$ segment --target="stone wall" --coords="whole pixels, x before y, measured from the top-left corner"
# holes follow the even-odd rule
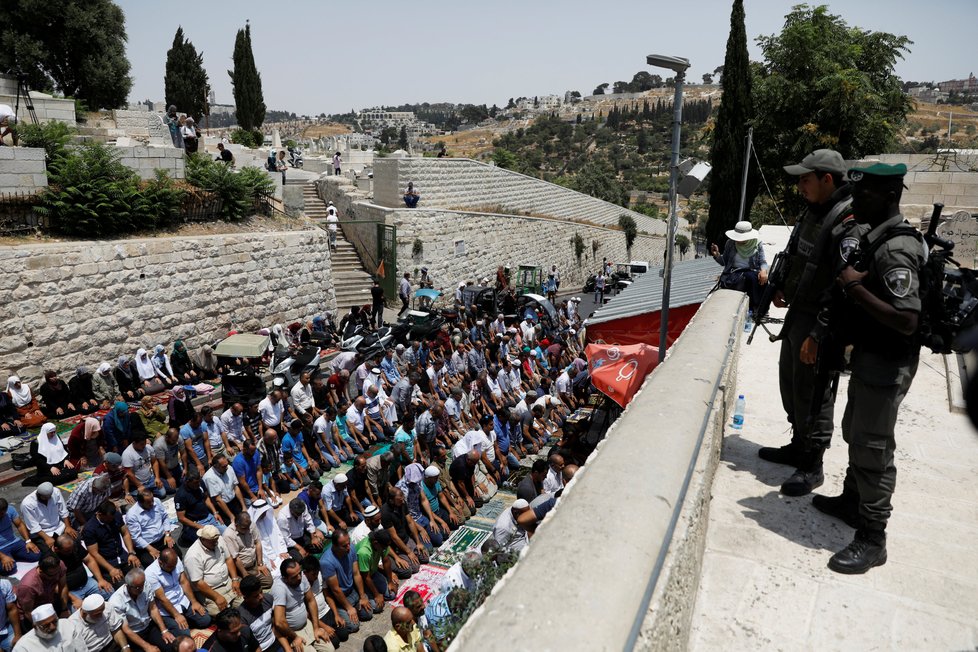
[[[494,280],[497,266],[509,264],[515,272],[519,265],[533,265],[548,269],[556,263],[565,287],[581,287],[588,275],[596,271],[603,256],[613,263],[627,262],[624,233],[618,230],[571,224],[557,220],[484,213],[466,213],[454,211],[427,209],[401,209],[390,211],[386,222],[397,227],[397,250],[398,276],[409,270],[414,275],[421,266],[427,266],[438,287],[451,291],[457,282],[488,277]],[[661,265],[664,253],[664,237],[640,235],[632,246],[631,259],[648,261],[652,265]],[[583,238],[585,249],[580,265],[576,260],[571,239],[576,232]],[[413,242],[418,237],[424,245],[421,257],[412,257]],[[592,240],[600,245],[596,253],[592,256]]]
[[[616,226],[621,214],[629,214],[634,218],[640,231],[663,236],[666,230],[665,222],[551,183],[469,159],[429,158],[379,158],[374,161],[374,202],[380,205],[394,208],[403,206],[403,193],[409,181],[413,181],[421,196],[421,208],[466,209],[553,217],[568,220],[584,220],[593,224]],[[680,220],[680,230],[688,228],[684,220]]]
[[[178,179],[185,179],[185,162],[183,150],[171,147],[135,146],[133,147],[119,147],[115,149],[121,156],[120,162],[132,169],[143,179],[153,179],[156,169],[162,169],[167,171],[171,178]]]
[[[0,147],[0,192],[22,192],[33,193],[47,187],[48,183],[46,174],[45,153],[43,148],[5,147]]]
[[[908,188],[903,193],[901,204],[904,214],[913,221],[930,216],[933,203],[940,202],[945,205],[944,215],[949,216],[959,209],[978,214],[978,157],[968,156],[958,156],[952,152],[926,155],[887,154],[865,157],[890,164],[904,163],[909,168],[904,182]]]
[[[67,374],[81,364],[96,367],[102,360],[114,361],[120,353],[133,354],[137,348],[161,343],[170,348],[174,339],[183,339],[191,351],[223,337],[231,329],[249,330],[308,317],[335,307],[326,232],[318,228],[300,231],[90,242],[81,241],[0,248],[0,368],[0,378],[16,373],[36,387],[43,368],[53,368]]]
[[[171,142],[169,131],[162,121],[162,114],[146,111],[113,110],[112,115],[118,129],[125,131],[126,135],[132,137],[164,139],[167,143]]]

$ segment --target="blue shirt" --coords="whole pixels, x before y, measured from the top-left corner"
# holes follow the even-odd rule
[[[20,538],[14,533],[13,520],[19,516],[18,512],[13,505],[8,505],[6,513],[0,517],[0,551],[6,551],[12,546],[19,542]]]
[[[182,440],[191,440],[193,449],[199,460],[203,463],[207,463],[206,453],[204,445],[205,431],[202,424],[196,428],[192,428],[189,422],[181,427],[179,433]]]
[[[0,634],[6,634],[10,625],[6,607],[8,605],[16,602],[16,598],[10,581],[6,579],[0,579],[0,598],[2,598],[4,608],[0,609]]]
[[[167,512],[158,498],[154,498],[154,506],[148,510],[143,509],[138,503],[132,506],[126,514],[124,519],[127,525],[135,545],[139,548],[144,548],[161,538],[172,529]]]
[[[356,564],[356,556],[352,544],[348,554],[342,559],[338,559],[333,548],[324,553],[320,559],[320,567],[324,582],[331,577],[336,576],[340,588],[344,593],[348,593],[352,589],[354,582],[354,564]]]
[[[244,452],[239,452],[232,461],[232,466],[236,475],[240,476],[244,476],[251,491],[255,493],[259,492],[259,485],[257,477],[261,470],[261,456],[257,449],[251,459],[247,458]]]
[[[283,438],[281,447],[283,455],[288,451],[292,452],[294,461],[303,469],[308,468],[308,463],[304,456],[302,449],[303,441],[303,436],[300,430],[298,434],[294,435],[290,432],[286,432]]]
[[[509,423],[508,419],[505,424],[501,422],[498,416],[493,416],[493,426],[500,452],[505,456],[510,451],[510,440]]]
[[[380,367],[392,384],[394,384],[400,379],[401,375],[392,359],[388,359],[385,355],[380,364]]]
[[[449,592],[443,591],[431,599],[425,609],[425,615],[436,636],[440,639],[444,638],[446,632],[446,628],[449,623],[448,619],[451,615],[448,605],[448,598]]]

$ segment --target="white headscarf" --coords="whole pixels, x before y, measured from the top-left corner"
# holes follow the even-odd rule
[[[21,383],[20,389],[15,388],[14,385],[21,382],[18,376],[9,376],[7,382],[7,390],[11,397],[15,407],[23,407],[29,405],[32,401],[32,396],[31,391],[26,383]]]
[[[97,369],[97,373],[104,376],[108,376],[112,368],[109,362],[102,362]]]
[[[257,500],[248,510],[261,540],[263,552],[263,559],[271,571],[277,569],[282,560],[281,554],[287,553],[288,549],[271,507],[265,500]]]
[[[149,380],[157,377],[158,373],[156,368],[153,363],[152,359],[147,354],[146,349],[141,348],[136,351],[135,363],[138,375],[141,380]]]
[[[61,440],[56,433],[56,426],[52,423],[45,423],[41,428],[39,435],[37,436],[38,454],[44,456],[48,464],[55,465],[64,460],[68,454]]]

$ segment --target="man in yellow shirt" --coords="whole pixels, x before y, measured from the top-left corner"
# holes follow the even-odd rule
[[[384,638],[388,652],[424,652],[421,633],[415,624],[412,612],[407,607],[396,607],[391,614],[392,630],[388,631]]]

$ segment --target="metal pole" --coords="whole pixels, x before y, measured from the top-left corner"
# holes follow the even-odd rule
[[[749,169],[751,148],[752,148],[752,137],[753,129],[751,126],[748,131],[742,176],[742,184],[738,216],[738,222],[743,221],[744,217],[746,190]]]
[[[680,141],[682,116],[682,96],[685,71],[677,72],[675,79],[674,112],[670,189],[670,212],[667,233],[663,278],[663,289],[660,316],[659,363],[664,362],[667,346],[669,303],[670,299],[671,281],[677,223],[677,207],[678,195],[677,191],[679,171]]]

